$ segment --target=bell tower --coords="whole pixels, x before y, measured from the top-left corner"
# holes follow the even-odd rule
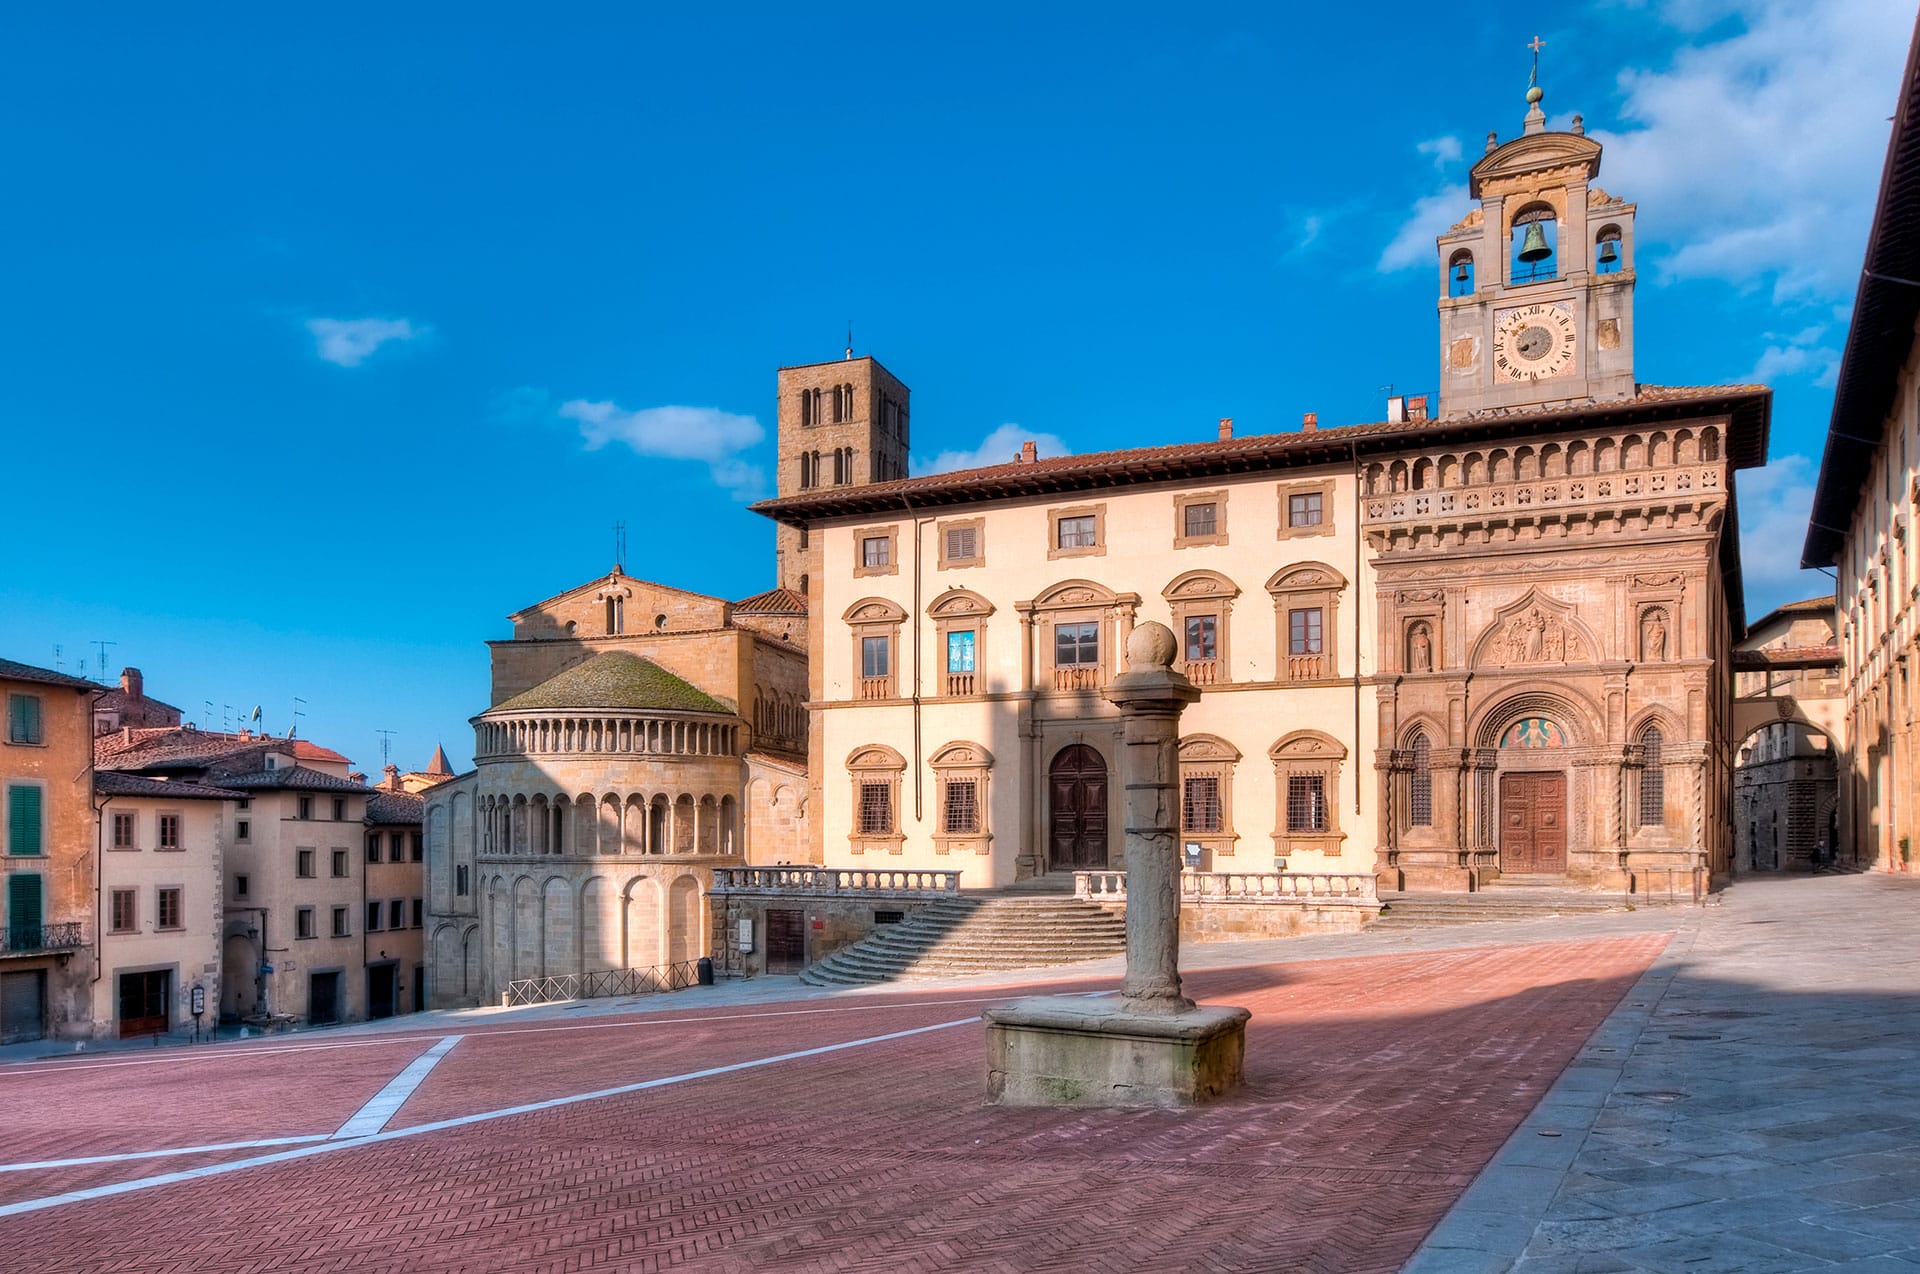
[[[836,361],[781,368],[777,374],[777,494],[784,496],[826,488],[887,481],[908,476],[910,390],[870,356],[854,357],[850,338],[846,357]],[[781,524],[777,530],[778,586],[805,596],[818,572],[819,549],[802,530]]]
[[[1538,82],[1529,85],[1523,135],[1503,145],[1489,132],[1484,156],[1470,170],[1470,193],[1478,205],[1437,240],[1440,271],[1441,411],[1452,416],[1485,410],[1627,398],[1635,393],[1633,362],[1633,206],[1592,184],[1599,171],[1602,146],[1586,136],[1581,116],[1574,116],[1569,132],[1547,131]]]

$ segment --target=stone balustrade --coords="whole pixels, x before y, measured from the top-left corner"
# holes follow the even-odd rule
[[[602,710],[589,715],[565,715],[542,712],[488,714],[476,724],[476,762],[536,755],[618,755],[696,757],[734,757],[744,750],[748,736],[745,726],[707,716],[669,716],[661,714]]]
[[[1511,516],[1580,505],[1668,498],[1696,498],[1721,495],[1721,465],[1713,464],[1638,473],[1609,472],[1560,478],[1510,482],[1455,490],[1408,490],[1365,498],[1365,521],[1370,524],[1441,518],[1476,519]]]
[[[714,869],[710,894],[743,893],[820,896],[925,897],[958,895],[961,872],[950,870],[892,869],[845,869],[814,867],[740,867]]]
[[[1320,904],[1330,902],[1378,905],[1374,876],[1370,873],[1220,872],[1185,871],[1180,878],[1182,905],[1225,903]],[[1075,896],[1094,902],[1124,902],[1126,898],[1126,873],[1118,871],[1083,871],[1075,873]]]

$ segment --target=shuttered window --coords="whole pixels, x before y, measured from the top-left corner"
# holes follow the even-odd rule
[[[8,945],[14,949],[33,949],[40,945],[44,918],[41,876],[35,873],[21,872],[8,875],[6,926],[9,932]]]
[[[38,855],[42,853],[42,790],[35,786],[15,785],[8,788],[8,853],[15,855]]]
[[[43,740],[42,717],[42,702],[40,696],[27,694],[10,694],[9,698],[8,721],[8,741],[15,744],[40,744]]]

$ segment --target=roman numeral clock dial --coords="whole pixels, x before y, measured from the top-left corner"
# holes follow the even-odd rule
[[[1561,305],[1533,304],[1502,312],[1497,318],[1492,342],[1493,364],[1496,377],[1505,382],[1537,381],[1559,375],[1571,366],[1575,351],[1575,324],[1572,314]]]

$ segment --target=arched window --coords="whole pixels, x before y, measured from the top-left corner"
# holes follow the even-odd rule
[[[1463,249],[1454,253],[1450,259],[1448,267],[1448,296],[1459,297],[1472,295],[1475,289],[1474,268],[1474,260],[1471,252]]]
[[[1511,283],[1516,284],[1550,281],[1557,277],[1557,220],[1553,207],[1545,203],[1533,203],[1522,208],[1515,215],[1510,225],[1509,266]]]
[[[1657,726],[1650,725],[1643,730],[1639,740],[1642,752],[1642,766],[1639,789],[1638,810],[1638,824],[1643,827],[1659,827],[1665,824],[1665,800],[1663,758],[1663,733]]]
[[[623,598],[616,595],[609,595],[605,600],[606,622],[606,632],[610,635],[617,635],[624,632],[624,611]]]
[[[1430,741],[1425,730],[1416,731],[1410,743],[1411,759],[1408,806],[1409,812],[1409,825],[1415,827],[1431,827],[1433,822],[1432,801],[1432,779],[1430,765]]]
[[[1596,249],[1594,263],[1594,273],[1601,275],[1619,273],[1624,267],[1624,255],[1622,249],[1622,235],[1618,226],[1610,225],[1601,228],[1596,237]]]

